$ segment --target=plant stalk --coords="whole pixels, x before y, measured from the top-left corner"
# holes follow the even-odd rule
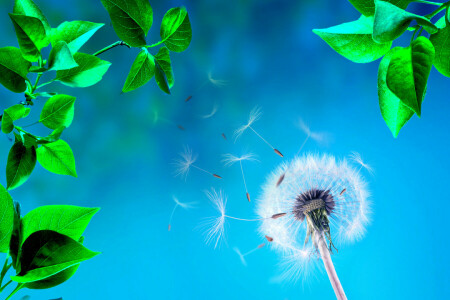
[[[319,232],[318,233],[316,229],[315,239],[316,245],[319,251],[327,273],[332,286],[336,296],[338,300],[347,300],[347,298],[338,277],[333,264],[323,233]]]
[[[95,56],[97,56],[109,50],[118,46],[127,46],[125,47],[131,48],[131,46],[125,42],[123,41],[118,41],[98,51],[93,54]]]
[[[26,284],[24,283],[18,283],[18,284],[14,290],[12,292],[5,300],[8,300],[16,293]]]

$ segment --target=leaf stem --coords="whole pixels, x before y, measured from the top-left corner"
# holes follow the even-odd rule
[[[448,1],[444,3],[441,3],[439,8],[438,8],[433,12],[425,16],[426,18],[430,19],[432,18],[440,12],[445,9],[450,5],[450,1]]]
[[[8,255],[5,260],[5,262],[2,269],[0,276],[0,286],[3,282],[3,280],[7,272],[10,268],[12,264],[9,264],[8,266],[9,255]]]
[[[444,3],[433,2],[424,0],[416,0],[413,2],[427,4],[433,5],[440,6]]]
[[[164,43],[165,40],[162,40],[158,42],[150,45],[147,45],[144,47],[149,48],[155,47],[157,46]]]
[[[125,47],[131,48],[131,46],[125,42],[123,41],[118,41],[98,51],[93,54],[95,56],[97,56],[109,50],[118,46],[127,46]]]
[[[46,82],[36,87],[35,90],[36,90],[51,83],[55,81],[55,79],[52,80],[48,82]]]
[[[9,280],[6,284],[1,287],[0,288],[0,293],[3,292],[3,291],[8,285],[12,283],[12,280]]]
[[[14,290],[12,292],[5,300],[8,300],[25,285],[25,283],[18,283],[18,284]]]

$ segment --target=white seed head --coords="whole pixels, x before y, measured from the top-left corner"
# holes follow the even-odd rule
[[[218,104],[216,103],[215,102],[211,112],[207,114],[200,116],[204,119],[210,118],[214,116],[218,110]]]
[[[373,175],[374,173],[374,171],[372,167],[364,162],[361,156],[358,152],[352,151],[350,155],[350,159],[357,164],[362,168],[366,169],[369,173]]]
[[[215,79],[212,77],[212,73],[211,71],[207,74],[209,82],[211,82],[214,86],[219,87],[227,86],[228,82],[227,80]]]
[[[221,161],[223,162],[225,166],[230,166],[237,162],[242,161],[258,161],[256,155],[252,153],[247,153],[243,155],[238,157],[231,154],[225,154],[223,155],[224,159]]]
[[[255,122],[260,118],[262,114],[261,109],[257,106],[251,110],[247,124],[244,125],[238,128],[234,133],[235,141]]]
[[[214,244],[214,248],[217,248],[218,245],[220,245],[221,240],[225,238],[225,212],[227,199],[223,192],[220,189],[218,192],[213,188],[209,191],[205,191],[205,193],[208,198],[212,203],[214,207],[220,215],[216,217],[211,217],[206,219],[200,226],[204,228],[204,232],[205,240],[206,244]]]
[[[177,205],[185,209],[191,209],[196,207],[196,202],[183,202],[179,201],[179,200],[176,196],[172,196],[172,198],[176,204]]]
[[[262,221],[259,230],[262,237],[266,235],[273,237],[274,241],[270,245],[280,253],[285,264],[293,264],[292,269],[287,267],[288,273],[296,276],[300,274],[298,268],[304,267],[305,261],[311,261],[311,254],[315,249],[311,247],[311,242],[305,244],[307,233],[307,221],[301,221],[295,216],[293,209],[300,195],[308,193],[313,190],[320,190],[327,191],[329,196],[333,200],[334,206],[328,216],[330,223],[330,232],[337,245],[344,242],[357,240],[365,234],[365,228],[369,221],[368,217],[370,210],[366,185],[359,173],[344,160],[338,162],[333,156],[325,155],[321,156],[309,154],[301,157],[294,158],[292,162],[283,163],[273,172],[269,175],[263,187],[263,192],[257,203],[257,213],[262,219],[280,212],[287,212],[287,216],[277,219],[266,219]],[[282,185],[276,186],[277,181],[282,174],[286,175]]]
[[[235,253],[239,256],[241,263],[245,266],[247,266],[247,263],[244,256],[237,247],[234,247],[233,249]]]
[[[181,177],[185,179],[186,179],[189,172],[190,168],[197,158],[197,155],[193,154],[192,150],[187,146],[185,146],[183,152],[179,152],[179,158],[174,160],[175,171],[174,173],[176,177],[180,176]]]

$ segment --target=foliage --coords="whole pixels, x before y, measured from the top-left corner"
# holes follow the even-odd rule
[[[144,85],[153,78],[162,91],[168,94],[175,81],[169,52],[181,52],[187,49],[192,39],[191,27],[187,11],[184,7],[171,8],[163,17],[160,30],[161,41],[147,45],[146,37],[153,23],[153,12],[148,0],[100,0],[111,18],[112,25],[120,40],[92,54],[78,52],[104,24],[78,20],[63,23],[53,29],[37,5],[31,0],[15,0],[13,11],[9,15],[15,30],[19,47],[0,47],[0,84],[14,93],[24,93],[25,100],[4,109],[0,117],[2,133],[14,138],[14,142],[9,152],[6,169],[6,189],[0,184],[0,252],[7,253],[6,261],[0,275],[0,293],[12,282],[17,282],[17,286],[7,298],[8,299],[22,288],[45,289],[61,284],[74,275],[81,262],[98,255],[83,245],[83,232],[98,208],[88,208],[65,205],[41,206],[22,216],[19,203],[14,202],[8,191],[23,185],[31,175],[37,162],[45,169],[53,173],[77,177],[74,153],[68,143],[60,138],[64,131],[71,125],[74,118],[76,97],[42,90],[48,84],[58,82],[69,87],[85,88],[98,83],[109,69],[111,63],[97,57],[103,53],[118,46],[140,49],[125,81],[122,92],[130,92]],[[40,123],[51,130],[47,136],[37,136],[18,124],[30,114],[30,107],[36,99],[46,99],[38,120],[34,124]],[[3,279],[12,266],[16,273],[11,280],[2,286]],[[43,74],[48,74],[54,78],[38,85]],[[51,49],[48,58],[43,57],[42,50],[50,45]],[[150,53],[148,49],[161,46],[155,55]]]
[[[393,136],[397,137],[400,130],[414,114],[421,116],[422,103],[426,94],[428,78],[433,65],[444,76],[450,77],[450,24],[449,20],[450,2],[440,3],[421,0],[349,0],[362,15],[358,20],[325,29],[318,29],[312,30],[341,55],[356,63],[368,63],[383,57],[379,66],[378,77],[378,96],[381,113]],[[436,11],[424,16],[411,13],[405,10],[412,1],[437,6]],[[408,30],[413,32],[409,47],[392,47],[392,42],[404,34]],[[435,23],[432,19],[445,9],[445,15]],[[424,31],[429,33],[429,38],[421,35]],[[413,21],[416,25],[410,26]]]

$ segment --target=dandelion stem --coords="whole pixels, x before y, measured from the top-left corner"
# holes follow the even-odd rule
[[[241,170],[242,174],[242,176],[245,188],[246,193],[248,193],[248,191],[245,178],[242,164],[242,160],[239,160]]]
[[[323,233],[319,232],[316,228],[316,235],[315,233],[316,239],[317,247],[319,251],[327,273],[332,286],[336,296],[338,300],[347,300],[347,298],[338,277],[331,259],[330,253],[327,246]]]
[[[192,164],[191,166],[197,169],[206,173],[214,176],[214,174],[208,171],[197,166]]]
[[[257,132],[250,126],[248,127],[262,140],[273,149],[276,149],[266,140]]]
[[[246,219],[234,217],[226,215],[223,216],[231,219],[233,219],[243,221],[259,221],[267,219],[269,219],[272,217],[267,218],[251,219]]]

